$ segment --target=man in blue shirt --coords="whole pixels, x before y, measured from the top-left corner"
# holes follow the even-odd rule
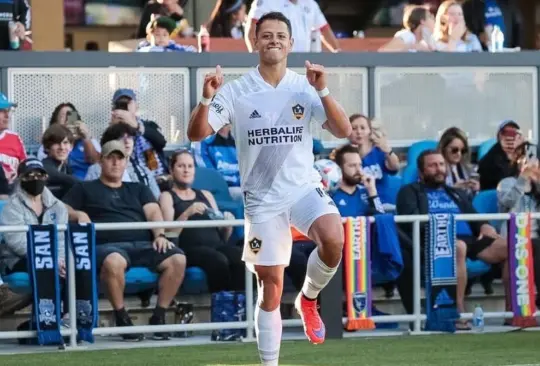
[[[334,192],[331,195],[342,217],[372,216],[385,213],[383,206],[377,192],[376,181],[374,177],[363,172],[362,163],[358,148],[348,143],[337,150],[334,158],[337,165],[341,168],[342,174],[342,179],[339,188]],[[397,288],[407,313],[412,313],[413,309],[412,288],[412,253],[406,247],[411,245],[409,239],[400,235],[402,258],[404,266],[400,276],[396,281]],[[392,297],[394,292],[394,287],[393,283],[388,283],[383,286],[387,297]]]
[[[342,174],[342,179],[339,188],[334,192],[331,195],[342,217],[372,216],[377,213],[385,213],[381,201],[378,195],[374,177],[363,173],[362,166],[362,161],[357,147],[350,145],[346,145],[337,150],[335,157],[336,164],[341,168]]]
[[[421,215],[441,213],[456,214],[472,214],[476,212],[469,197],[465,191],[447,186],[445,182],[447,174],[447,166],[443,157],[440,152],[433,150],[427,150],[420,154],[417,161],[420,182],[410,184],[403,187],[398,194],[396,210],[398,215]],[[467,282],[466,256],[474,260],[479,259],[492,264],[503,263],[503,281],[508,297],[507,241],[498,235],[495,229],[486,222],[478,221],[458,221],[456,225],[456,250],[458,283],[457,288],[457,307],[459,312],[465,312],[464,305],[465,290]],[[403,229],[411,235],[412,231],[412,224],[403,224]],[[425,238],[426,224],[421,225],[421,238]],[[457,325],[461,329],[468,329],[468,325],[464,322]]]

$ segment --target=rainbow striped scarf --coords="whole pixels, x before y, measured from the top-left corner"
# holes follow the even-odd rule
[[[512,213],[509,222],[508,248],[509,252],[508,254],[510,277],[511,303],[513,314],[512,325],[524,328],[538,326],[534,315],[536,311],[533,254],[531,235],[531,217],[529,213]]]
[[[350,331],[361,329],[374,329],[375,325],[372,319],[370,319],[372,306],[371,287],[370,228],[369,218],[365,217],[347,217],[345,225],[345,242],[343,255],[345,275],[347,303],[347,311],[348,319],[345,328]]]

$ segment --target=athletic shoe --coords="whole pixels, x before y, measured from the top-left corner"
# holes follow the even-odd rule
[[[118,311],[115,312],[116,323],[116,326],[121,327],[129,326],[133,326],[133,323],[130,318],[127,312],[126,312],[125,309]],[[125,341],[134,342],[138,342],[144,340],[144,336],[145,335],[136,333],[134,334],[123,334],[121,335],[123,340]]]
[[[162,325],[166,324],[165,321],[165,317],[163,316],[158,316],[154,314],[155,315],[152,315],[149,321],[150,326],[151,325]],[[157,340],[169,340],[170,338],[170,334],[166,332],[160,332],[158,333],[154,333],[152,337],[152,339]]]
[[[295,300],[295,307],[302,319],[305,333],[309,341],[314,344],[322,344],[325,339],[325,326],[321,319],[318,311],[317,300],[308,300],[301,292]]]

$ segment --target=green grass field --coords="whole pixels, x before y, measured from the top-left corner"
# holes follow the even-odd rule
[[[297,342],[283,342],[281,353],[280,366],[298,366],[319,365],[336,366],[347,365],[372,366],[391,365],[395,366],[460,365],[485,365],[492,366],[515,365],[540,365],[540,332],[517,332],[502,334],[410,336],[398,337],[381,337],[369,339],[349,339],[338,341],[329,341],[319,346],[310,345],[307,341]],[[232,344],[230,345],[198,346],[184,346],[178,347],[135,349],[116,351],[59,352],[10,356],[0,356],[0,366],[21,366],[25,365],[54,366],[76,365],[83,366],[165,366],[169,365],[188,366],[259,366],[255,344]]]

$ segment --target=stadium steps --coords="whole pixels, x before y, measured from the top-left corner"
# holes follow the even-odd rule
[[[495,281],[493,286],[494,290],[494,294],[486,297],[480,284],[476,284],[472,289],[472,293],[466,300],[466,306],[467,310],[472,312],[476,303],[480,304],[484,309],[484,311],[501,311],[504,307],[504,294],[503,287],[500,281]],[[194,317],[193,322],[210,322],[210,309],[211,297],[208,295],[197,295],[189,296],[183,295],[178,298],[178,302],[186,302],[194,305]],[[157,297],[153,296],[148,307],[142,307],[139,298],[135,297],[127,297],[125,303],[134,323],[138,325],[148,324],[149,318],[156,303]],[[402,303],[396,289],[394,297],[390,299],[386,299],[384,295],[384,290],[377,287],[374,291],[374,304],[381,311],[391,314],[403,314],[404,310],[401,304]],[[22,322],[28,320],[30,313],[30,306],[11,316],[0,318],[0,331],[14,330]],[[99,304],[100,313],[99,324],[101,327],[114,325],[114,320],[112,308],[107,299],[100,299]],[[293,302],[297,293],[285,293],[283,297],[282,312],[284,318],[296,318],[297,314],[293,309]],[[174,308],[170,308],[167,313],[167,323],[173,323],[177,322],[176,316]],[[422,299],[424,299],[424,293],[422,290]]]

